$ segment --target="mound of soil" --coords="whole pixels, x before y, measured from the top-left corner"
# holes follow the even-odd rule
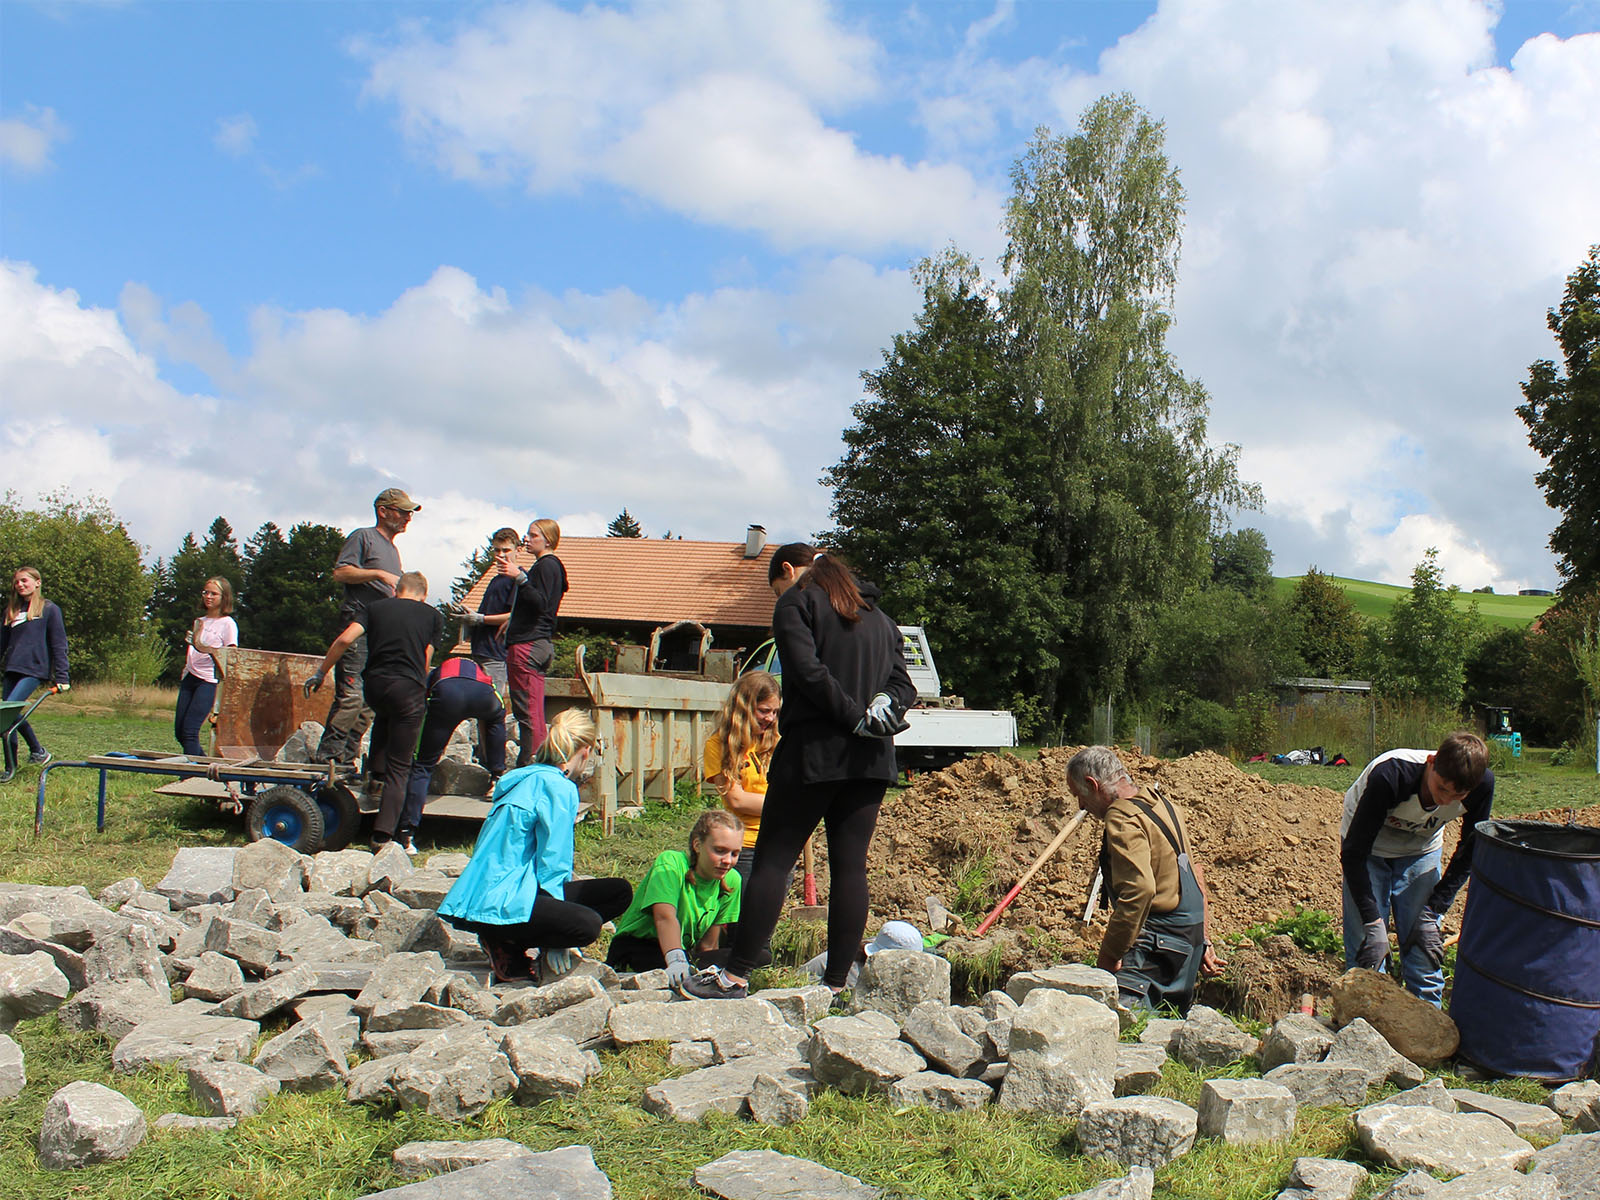
[[[975,924],[1028,868],[1077,808],[1064,786],[1065,765],[1075,749],[1044,749],[1035,761],[1023,761],[1009,755],[984,755],[922,777],[884,805],[873,848],[870,875],[875,916],[926,923],[925,896],[936,895]],[[1206,872],[1211,894],[1213,933],[1236,933],[1304,905],[1334,911],[1339,907],[1338,827],[1342,794],[1316,785],[1274,785],[1242,771],[1221,756],[1206,751],[1176,760],[1151,759],[1126,750],[1122,756],[1137,783],[1155,782],[1183,810],[1195,854]],[[1011,930],[1035,929],[1064,946],[1097,946],[1104,916],[1087,932],[1081,920],[1096,867],[1101,828],[1092,816],[1040,871],[1007,910],[999,923]]]

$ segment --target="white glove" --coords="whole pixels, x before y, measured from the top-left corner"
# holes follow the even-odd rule
[[[573,949],[557,948],[548,948],[541,951],[542,960],[548,973],[555,976],[563,975],[571,971],[581,959],[582,955]]]
[[[665,957],[669,988],[675,989],[682,983],[688,980],[691,973],[691,969],[688,957],[682,948],[676,948],[666,952]]]

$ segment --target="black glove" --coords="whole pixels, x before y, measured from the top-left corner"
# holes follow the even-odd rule
[[[1363,942],[1356,956],[1356,967],[1371,970],[1380,970],[1388,955],[1389,949],[1388,932],[1384,922],[1381,919],[1365,923],[1363,931]]]
[[[1444,960],[1445,950],[1439,924],[1439,917],[1430,909],[1425,907],[1418,919],[1414,934],[1414,944],[1420,948],[1427,960],[1430,967],[1438,968]]]
[[[320,689],[324,681],[324,676],[322,672],[318,671],[304,681],[303,688],[303,693],[305,697],[309,699],[314,693]]]

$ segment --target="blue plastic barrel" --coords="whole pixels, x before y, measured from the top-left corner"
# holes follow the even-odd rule
[[[1600,1063],[1600,829],[1530,821],[1492,820],[1479,823],[1449,1011],[1460,1032],[1460,1058],[1493,1075],[1527,1077],[1555,1083],[1588,1077]]]

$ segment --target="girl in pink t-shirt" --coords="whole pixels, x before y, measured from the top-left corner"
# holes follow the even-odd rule
[[[206,580],[201,595],[203,615],[196,619],[186,639],[186,665],[180,682],[174,727],[175,735],[186,756],[204,756],[199,738],[200,730],[212,708],[228,648],[239,645],[237,625],[230,615],[233,605],[233,590],[228,580],[218,577]]]

